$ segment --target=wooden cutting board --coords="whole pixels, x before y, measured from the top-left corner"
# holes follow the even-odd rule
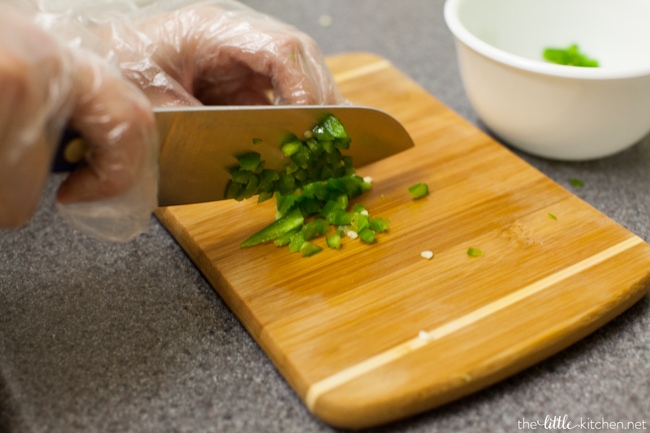
[[[344,96],[356,104],[381,108],[400,120],[415,140],[415,148],[358,170],[359,175],[373,177],[373,190],[360,198],[372,215],[390,218],[390,232],[381,235],[374,246],[350,240],[338,251],[328,249],[308,259],[271,244],[241,250],[239,243],[274,219],[274,202],[220,202],[158,209],[157,215],[315,415],[335,427],[358,428],[384,423],[435,407],[493,384],[567,347],[627,309],[650,289],[650,245],[568,192],[437,101],[386,60],[367,53],[349,53],[327,59]],[[432,194],[416,202],[408,195],[407,186],[426,181]],[[468,257],[469,246],[483,251],[483,257]],[[419,253],[430,249],[436,256],[426,261]]]

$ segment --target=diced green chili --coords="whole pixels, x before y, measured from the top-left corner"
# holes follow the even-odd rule
[[[365,229],[370,228],[370,219],[369,215],[358,213],[353,213],[352,220],[350,224],[352,229],[353,230],[359,233]]]
[[[305,240],[310,240],[322,235],[329,231],[329,224],[325,220],[320,218],[317,218],[305,224],[303,227],[304,236]]]
[[[305,242],[304,233],[301,229],[299,231],[293,234],[289,243],[289,251],[293,253],[298,252],[299,252],[302,245]]]
[[[584,182],[580,179],[576,178],[573,178],[569,180],[571,185],[572,186],[576,188],[581,188],[584,186]]]
[[[420,199],[428,195],[429,193],[428,185],[425,183],[418,183],[413,185],[408,188],[409,193],[414,200]]]
[[[370,228],[376,232],[383,232],[387,231],[389,226],[388,221],[387,219],[379,217],[375,217],[370,220]]]
[[[578,45],[572,43],[567,49],[555,48],[548,48],[544,49],[543,54],[544,59],[553,63],[562,65],[584,67],[599,67],[599,61],[590,58],[583,53],[580,52]]]
[[[247,184],[249,179],[251,175],[255,175],[249,171],[240,169],[235,169],[231,174],[231,180],[234,182],[241,184]]]
[[[304,257],[308,257],[318,253],[322,251],[322,247],[314,243],[309,241],[304,241],[300,247],[300,251],[301,253]]]
[[[329,248],[338,249],[342,248],[341,247],[341,236],[339,233],[335,233],[331,235],[326,237],[326,242]]]
[[[248,171],[255,171],[261,163],[261,154],[258,152],[248,152],[237,156],[237,159],[240,165],[240,169]]]
[[[257,190],[259,183],[259,177],[253,173],[250,174],[248,181],[245,188],[240,193],[238,197],[242,199],[247,199],[257,194]]]
[[[272,198],[274,194],[273,192],[260,192],[258,196],[258,203],[260,203],[264,201],[266,201]]]
[[[376,232],[368,227],[367,227],[365,228],[364,228],[358,232],[359,238],[366,243],[373,243],[376,239]]]
[[[326,219],[329,223],[335,225],[348,225],[352,223],[353,219],[353,214],[341,209],[339,209],[329,213]]]
[[[364,211],[368,212],[367,211],[367,208],[362,204],[358,203],[353,206],[353,212],[356,213],[361,213]]]
[[[258,152],[247,152],[238,156],[239,166],[231,171],[232,177],[226,188],[225,197],[243,200],[258,194],[258,203],[276,196],[276,220],[243,242],[241,246],[246,247],[272,241],[277,246],[288,246],[289,252],[300,252],[305,256],[310,256],[323,250],[311,240],[328,234],[332,226],[339,227],[335,233],[325,237],[328,248],[341,248],[341,239],[346,232],[351,238],[359,237],[364,242],[373,244],[378,233],[388,230],[388,221],[382,218],[370,218],[367,208],[359,202],[348,212],[349,200],[358,196],[371,189],[371,183],[355,174],[351,157],[342,155],[340,150],[348,149],[351,141],[340,120],[333,116],[328,116],[311,130],[304,133],[303,140],[292,134],[280,144],[281,150],[287,158],[287,162],[281,170],[265,169],[265,163]],[[254,145],[262,140],[253,138]]]
[[[228,182],[224,196],[227,199],[234,199],[239,196],[240,192],[242,191],[244,187],[242,184],[235,182],[232,179]]]
[[[347,132],[339,119],[334,116],[329,115],[321,122],[315,126],[312,130],[313,133],[316,138],[323,141],[333,141],[336,139],[342,140],[349,139]]]
[[[276,184],[277,186],[277,191],[283,194],[293,194],[296,189],[296,185],[294,177],[288,174],[284,173],[280,173],[279,178]]]
[[[302,142],[297,138],[294,138],[282,144],[281,150],[285,156],[289,157],[298,152],[303,146]]]
[[[303,168],[308,168],[312,155],[308,147],[301,144],[295,152],[291,153],[291,159],[298,167]],[[283,150],[284,152],[284,145]]]
[[[467,255],[470,257],[478,257],[483,256],[483,251],[477,248],[471,247],[469,247],[467,251]]]

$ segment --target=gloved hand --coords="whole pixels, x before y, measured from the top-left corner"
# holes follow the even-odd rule
[[[63,215],[84,231],[107,239],[125,241],[139,233],[148,225],[151,212],[156,205],[157,189],[157,141],[150,104],[140,91],[110,68],[106,60],[81,48],[65,45],[33,22],[35,15],[28,16],[1,2],[0,7],[0,227],[16,227],[26,222],[38,206],[50,168],[52,157],[62,131],[68,122],[82,134],[89,146],[86,165],[74,171],[61,185],[57,195],[57,206]]]
[[[146,100],[110,68],[116,62],[123,75],[143,91],[154,106],[213,104],[345,104],[315,42],[304,33],[231,0],[196,3],[192,0],[160,0],[152,6],[139,9],[129,0],[85,2],[81,0],[52,2],[60,9],[35,12],[36,21],[61,39],[56,41],[26,19],[17,16],[4,5],[0,11],[0,86],[17,90],[1,98],[0,107],[0,227],[20,225],[33,213],[43,188],[51,157],[63,127],[69,119],[91,144],[87,166],[76,171],[62,184],[57,196],[59,211],[78,227],[97,236],[115,240],[128,240],[146,228],[151,210],[156,206],[157,146],[150,109]]]
[[[155,106],[194,105],[311,104],[338,104],[344,102],[316,43],[308,35],[267,15],[258,12],[237,2],[228,0],[215,0],[196,3],[191,0],[173,0],[158,2],[135,13],[96,14],[87,18],[101,38],[110,46],[117,58],[123,74],[142,89]]]

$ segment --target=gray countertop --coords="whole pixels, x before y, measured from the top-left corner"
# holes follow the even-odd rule
[[[62,222],[52,210],[53,194],[59,179],[53,177],[37,216],[25,227],[15,231],[0,231],[0,432],[335,432],[312,416],[174,240],[154,218],[147,232],[129,244],[108,244],[83,236]],[[648,295],[628,311],[598,331],[554,357],[485,390],[445,406],[372,431],[379,432],[495,432],[534,431],[529,421],[564,415],[575,422],[593,420],[644,422],[645,430],[650,429],[650,303]],[[364,50],[383,56],[455,111],[482,128],[464,95],[457,69],[453,43],[442,18],[443,0],[359,0],[281,1],[247,0],[250,5],[277,16],[312,34],[326,54]],[[567,189],[573,176],[584,180],[584,187],[573,192],[642,238],[650,242],[650,139],[616,156],[592,162],[561,163],[520,155]],[[329,27],[318,22],[325,14],[332,18]]]

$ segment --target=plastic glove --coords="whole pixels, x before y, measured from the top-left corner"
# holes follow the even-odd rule
[[[97,33],[113,49],[123,73],[143,90],[155,106],[186,105],[199,105],[306,104],[336,104],[344,102],[317,45],[309,36],[286,24],[234,1],[220,0],[197,3],[181,1],[160,1],[135,13],[128,14],[118,13],[89,16],[88,20],[97,27]]]
[[[62,131],[68,122],[82,134],[89,145],[87,164],[71,173],[62,183],[57,195],[57,206],[63,215],[84,231],[111,240],[126,241],[142,231],[149,224],[151,212],[156,205],[157,189],[157,141],[150,104],[140,91],[109,68],[105,60],[81,48],[73,48],[60,42],[33,22],[34,16],[25,16],[3,2],[0,10],[0,227],[16,227],[26,222],[38,206],[50,168],[51,160]]]

